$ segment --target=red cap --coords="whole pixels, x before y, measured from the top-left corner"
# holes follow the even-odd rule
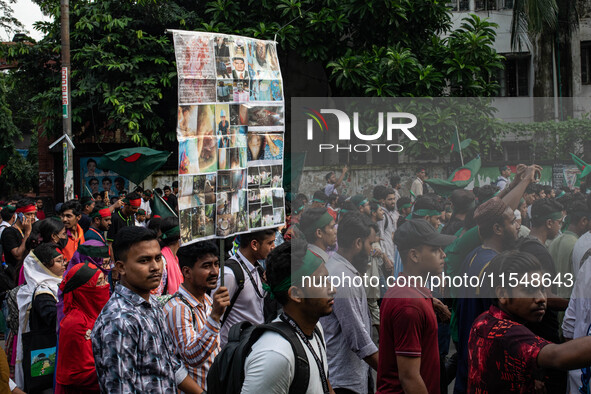
[[[99,212],[100,217],[104,218],[109,217],[111,216],[111,212],[109,208],[103,208],[105,209],[100,209]]]
[[[141,199],[139,198],[137,199],[129,200],[130,205],[133,207],[140,207],[141,205]]]

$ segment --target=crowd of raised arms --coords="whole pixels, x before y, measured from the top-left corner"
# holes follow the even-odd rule
[[[326,173],[326,183],[306,193],[287,194],[285,226],[240,234],[226,240],[201,240],[181,246],[177,204],[178,183],[153,191],[140,189],[112,198],[98,194],[46,207],[48,199],[13,197],[1,201],[0,245],[2,254],[0,331],[5,341],[5,351],[0,351],[0,392],[55,393],[310,393],[589,393],[591,345],[591,204],[585,183],[575,189],[556,189],[538,183],[541,167],[518,165],[512,175],[509,167],[499,167],[500,177],[490,185],[454,190],[444,196],[432,192],[425,182],[426,171],[418,167],[408,195],[403,194],[399,175],[363,194],[344,195],[343,181],[348,170]],[[154,212],[154,192],[171,207],[162,218]]]

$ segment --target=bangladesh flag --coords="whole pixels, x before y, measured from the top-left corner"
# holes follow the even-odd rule
[[[473,179],[480,169],[481,165],[481,160],[479,155],[462,167],[456,169],[447,180],[439,179],[428,179],[424,181],[434,189],[435,193],[441,196],[446,197],[450,195],[454,190],[465,188]]]
[[[585,177],[591,173],[591,166],[590,166],[581,159],[572,153],[570,153],[573,160],[581,172],[581,173],[578,177],[581,179],[585,178]]]
[[[473,139],[466,139],[462,141],[461,142],[458,138],[458,134],[454,133],[451,137],[449,141],[449,142],[451,146],[451,152],[460,152],[460,149],[463,150],[467,148],[470,144],[472,140]]]
[[[123,149],[108,153],[101,157],[97,163],[97,167],[104,170],[111,170],[137,184],[139,184],[150,175],[164,165],[168,158],[173,153],[154,150],[149,148],[141,147],[133,148]]]
[[[152,201],[152,216],[157,215],[162,218],[171,217],[177,217],[176,213],[170,207],[157,193],[152,194],[154,197]]]

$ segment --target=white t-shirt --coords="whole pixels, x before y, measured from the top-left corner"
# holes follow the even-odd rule
[[[271,331],[264,333],[258,341],[252,346],[252,350],[245,360],[245,378],[241,394],[287,394],[295,373],[295,356],[290,343],[279,334]],[[316,394],[323,393],[322,382],[317,364],[309,349],[300,339],[307,356],[310,369],[310,378],[306,394]],[[325,374],[328,378],[328,365],[325,346],[315,333],[310,341],[316,353],[320,356],[324,366]],[[321,324],[317,323],[318,328],[324,338],[324,334]]]

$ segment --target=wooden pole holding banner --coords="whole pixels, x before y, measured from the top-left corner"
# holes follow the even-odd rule
[[[220,280],[220,287],[224,286],[224,274],[225,254],[225,238],[220,239],[220,253],[219,264],[220,268],[219,272]]]
[[[460,155],[461,161],[462,166],[464,166],[464,162],[463,158],[462,149],[461,143],[457,126],[456,124],[455,128],[458,144],[459,151]]]

